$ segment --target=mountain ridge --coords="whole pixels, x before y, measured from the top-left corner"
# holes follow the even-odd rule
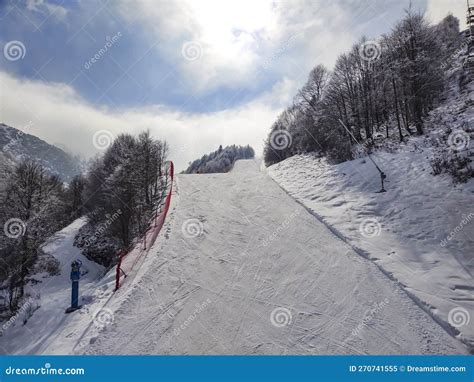
[[[29,134],[0,122],[0,149],[4,157],[8,159],[12,164],[17,163],[24,159],[31,159],[36,161],[44,167],[52,174],[58,175],[63,181],[68,182],[76,175],[81,174],[81,166],[75,158],[60,148],[43,140],[35,135]]]

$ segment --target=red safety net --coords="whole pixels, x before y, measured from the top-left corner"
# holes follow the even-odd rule
[[[118,255],[118,261],[116,267],[116,284],[115,289],[118,290],[123,281],[134,269],[139,261],[147,255],[150,248],[152,247],[156,240],[158,235],[162,228],[170,206],[171,200],[172,190],[174,175],[174,167],[173,162],[170,161],[165,172],[166,186],[166,195],[163,201],[158,208],[154,217],[151,221],[149,227],[145,233],[129,252],[122,250]]]

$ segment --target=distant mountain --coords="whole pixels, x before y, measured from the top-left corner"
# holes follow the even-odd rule
[[[248,145],[246,146],[239,146],[233,145],[223,148],[220,145],[219,149],[209,154],[207,154],[189,164],[189,167],[183,172],[187,174],[200,173],[223,173],[231,170],[236,160],[243,159],[249,159],[254,158],[255,154],[253,148]]]
[[[35,160],[53,174],[60,176],[63,181],[68,182],[76,175],[81,173],[81,167],[79,161],[59,148],[46,142],[35,136],[23,132],[19,130],[4,124],[0,124],[0,171],[5,171],[6,168],[11,167],[23,159],[29,158]]]

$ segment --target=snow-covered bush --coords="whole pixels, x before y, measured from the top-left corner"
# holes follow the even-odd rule
[[[433,175],[439,175],[445,173],[450,174],[456,183],[465,183],[470,179],[474,177],[474,170],[471,165],[472,161],[469,157],[460,155],[455,152],[451,153],[446,150],[441,150],[431,159],[430,163],[433,170]]]
[[[39,248],[38,253],[38,259],[31,274],[38,274],[45,273],[51,276],[60,275],[59,265],[59,261],[53,256],[43,251],[42,248]]]
[[[84,256],[93,261],[106,267],[109,267],[115,264],[117,259],[117,255],[121,248],[121,242],[115,237],[111,237],[110,233],[104,232],[100,235],[96,233],[101,232],[100,227],[96,224],[89,223],[80,228],[79,232],[74,239],[74,246],[81,249]]]

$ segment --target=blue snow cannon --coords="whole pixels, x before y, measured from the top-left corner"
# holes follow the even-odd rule
[[[79,282],[81,274],[80,268],[81,270],[82,262],[77,259],[71,263],[71,267],[70,278],[72,282],[71,303],[71,307],[67,308],[66,313],[70,313],[81,308],[82,307],[78,304],[79,300]]]

